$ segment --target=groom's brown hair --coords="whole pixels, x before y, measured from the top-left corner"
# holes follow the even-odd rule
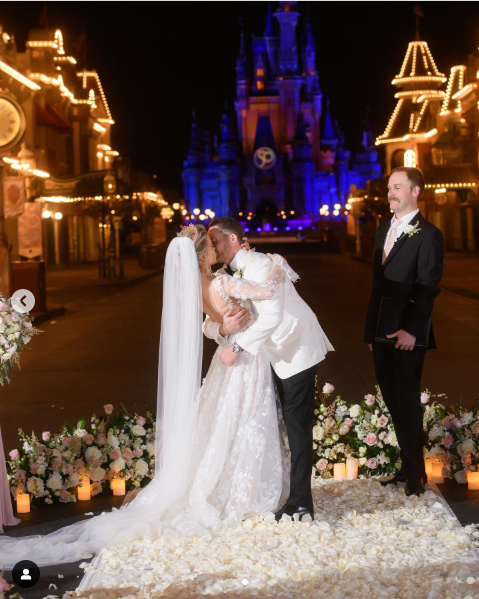
[[[209,225],[209,230],[213,227],[217,227],[221,233],[227,236],[234,234],[237,236],[239,244],[241,245],[242,240],[245,236],[245,233],[243,227],[240,222],[230,217],[219,217],[212,220]]]

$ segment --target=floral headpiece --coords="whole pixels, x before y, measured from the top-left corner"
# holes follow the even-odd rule
[[[186,226],[183,230],[188,230],[193,231],[194,235],[192,240],[195,243],[198,237],[199,232],[198,231],[197,227],[193,224],[189,224],[187,228]]]

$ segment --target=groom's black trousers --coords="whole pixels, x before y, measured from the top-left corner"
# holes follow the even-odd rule
[[[378,342],[373,342],[372,347],[377,380],[384,400],[392,418],[400,448],[402,464],[401,471],[408,478],[418,478],[425,477],[425,465],[423,457],[423,413],[420,400],[421,392],[420,384],[426,349],[416,347],[411,351],[407,350],[395,349],[394,344],[389,344]]]
[[[291,457],[290,495],[287,503],[291,505],[306,507],[312,506],[311,482],[313,455],[313,435],[312,431],[315,405],[315,386],[317,365],[286,379],[280,379],[273,370],[274,379],[278,390],[283,412],[283,416],[287,431]]]

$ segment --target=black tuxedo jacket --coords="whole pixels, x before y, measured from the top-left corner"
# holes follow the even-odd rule
[[[418,222],[419,232],[410,237],[405,233],[397,240],[383,265],[382,263],[385,240],[390,227],[390,221],[383,222],[378,228],[376,233],[373,262],[373,285],[367,313],[364,341],[371,344],[375,338],[381,302],[381,298],[385,297],[403,300],[414,300],[404,312],[400,328],[417,337],[427,324],[433,310],[434,298],[440,293],[439,284],[442,276],[444,253],[444,243],[442,233],[419,213],[410,221],[411,226]],[[428,348],[436,348],[434,335],[431,327]]]

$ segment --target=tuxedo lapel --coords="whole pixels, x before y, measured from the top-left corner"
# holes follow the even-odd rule
[[[404,233],[394,244],[390,252],[385,260],[382,265],[384,267],[392,260],[399,250],[404,244],[409,237],[408,233]],[[421,223],[424,219],[420,212],[412,219],[410,224],[414,225],[417,221],[419,224],[419,229]]]

